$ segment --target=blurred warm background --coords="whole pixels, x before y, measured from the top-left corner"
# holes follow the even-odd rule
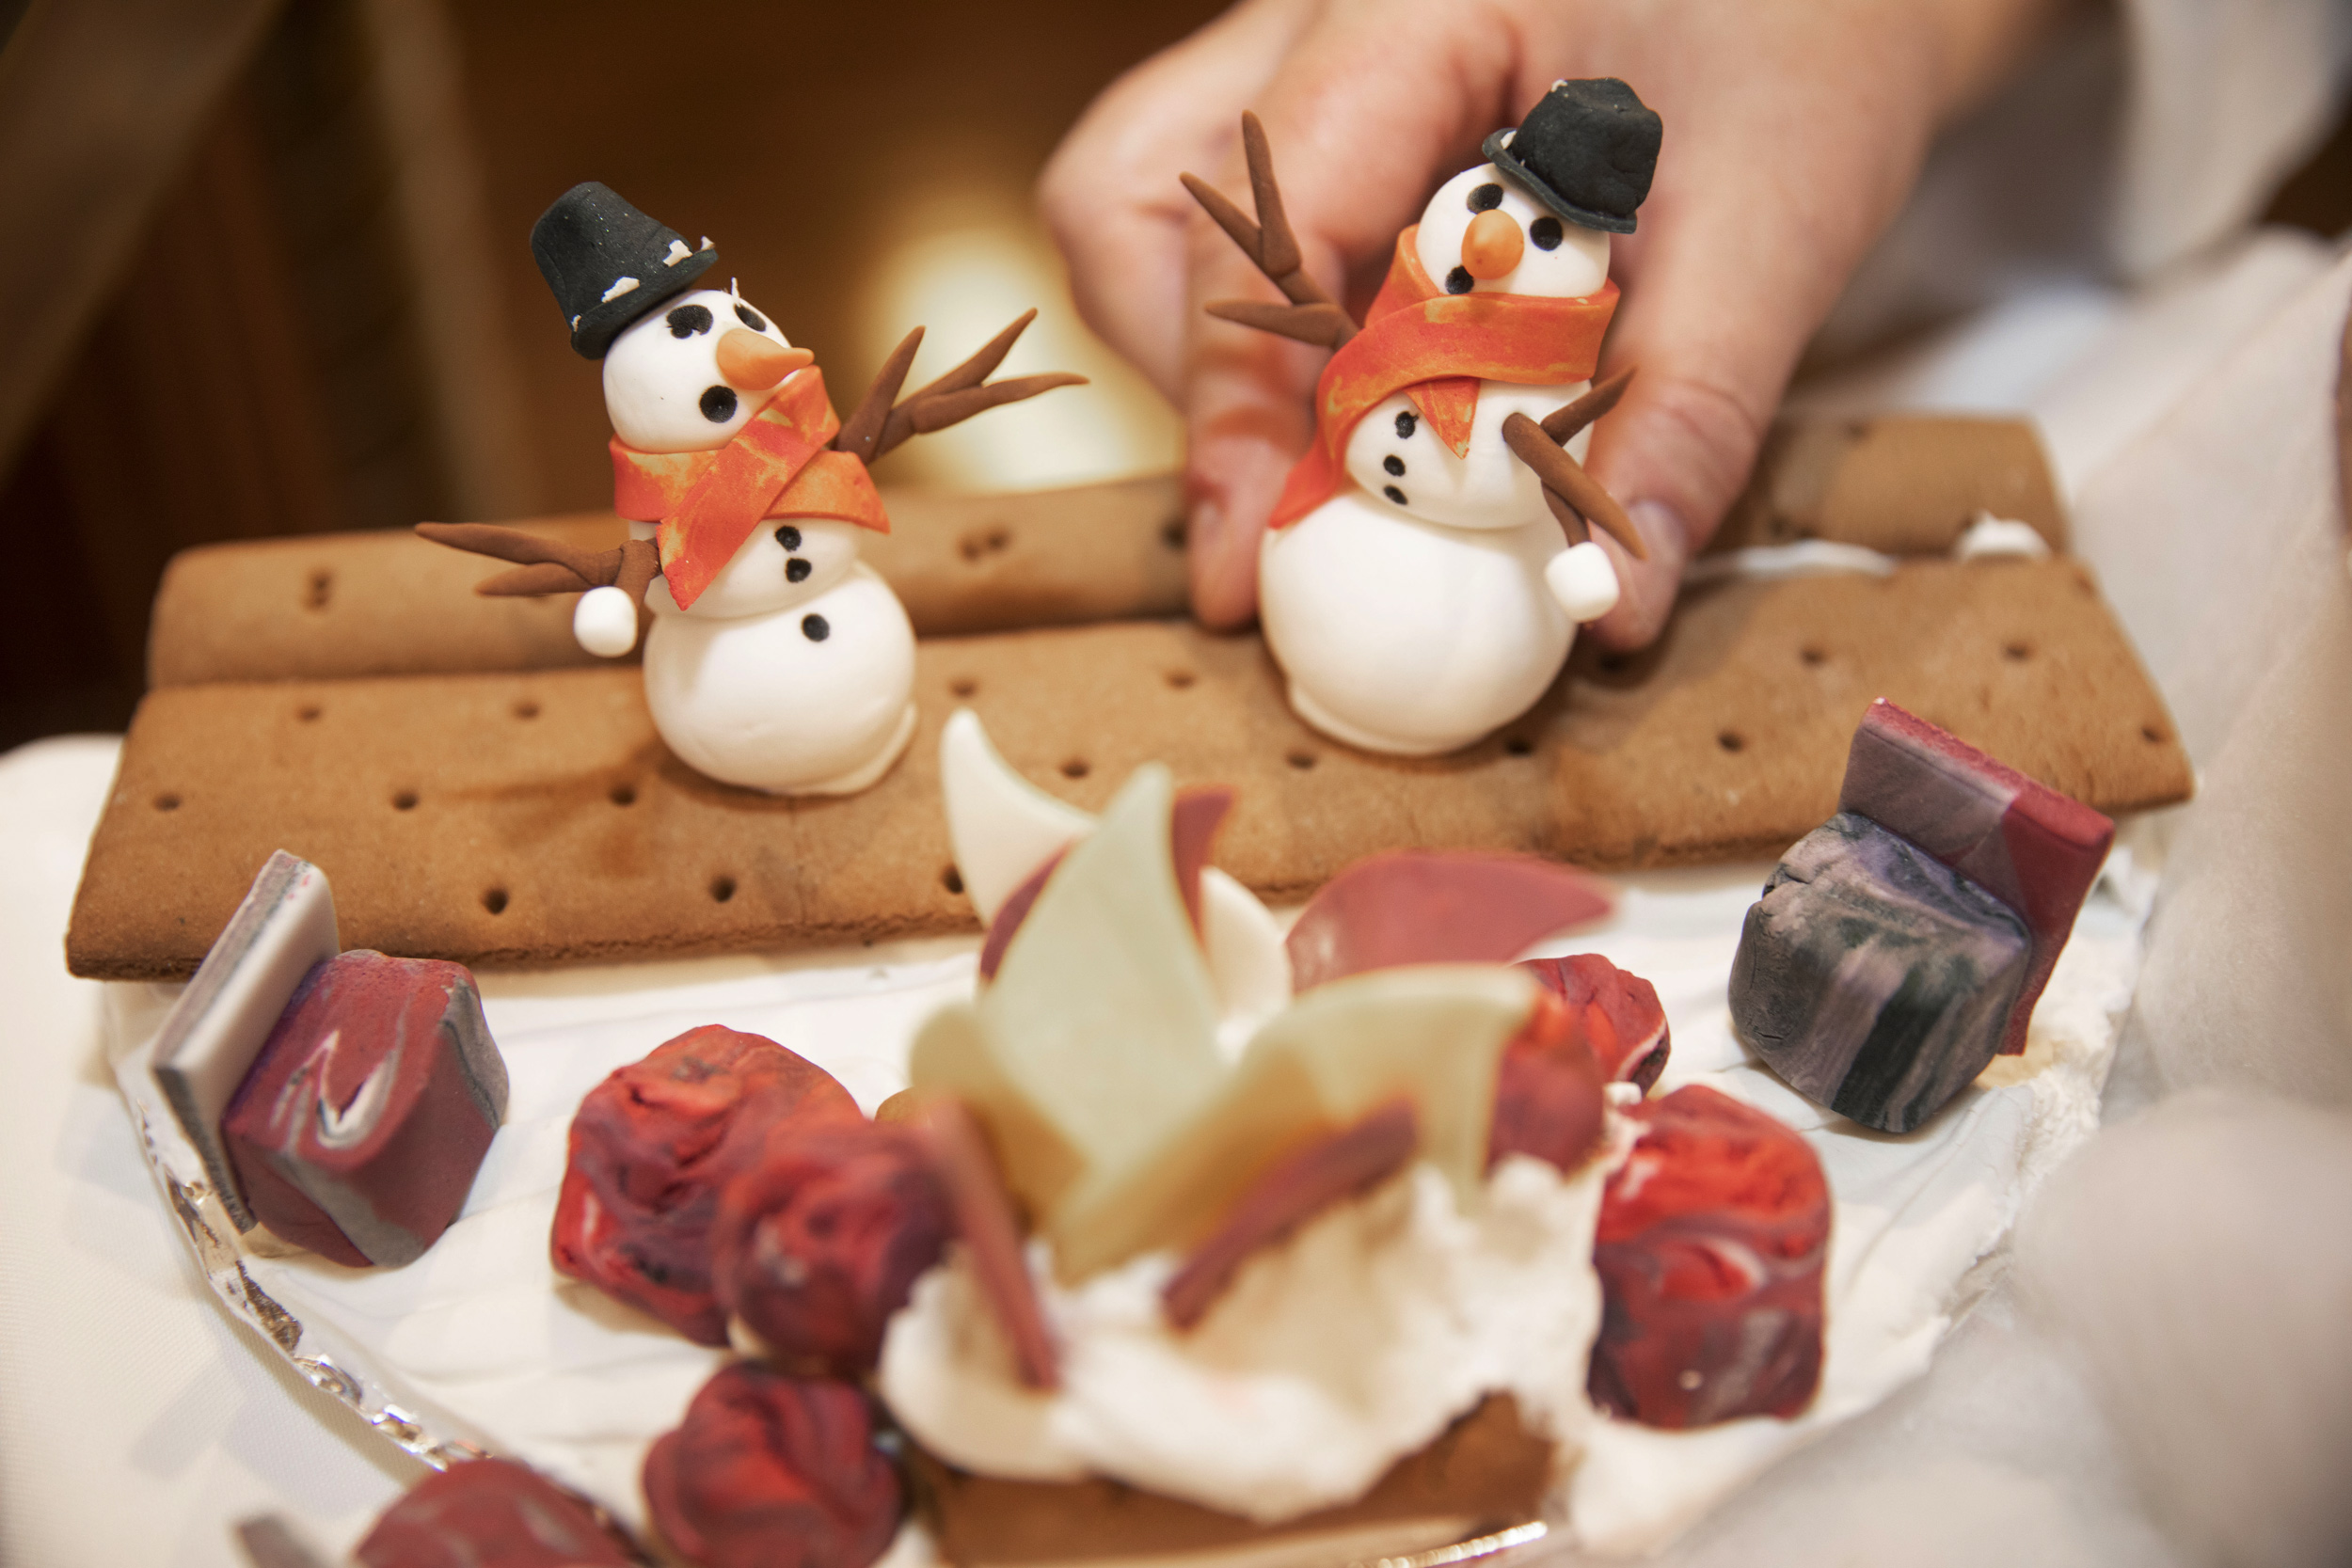
[[[529,226],[552,198],[580,179],[600,179],[682,232],[712,236],[745,294],[819,357],[837,403],[850,402],[909,325],[930,328],[913,384],[949,366],[1031,304],[1042,311],[1007,370],[1075,369],[1095,378],[1089,392],[1043,399],[900,450],[877,470],[884,483],[1019,489],[1164,468],[1176,460],[1178,431],[1164,404],[1078,324],[1029,189],[1059,135],[1103,85],[1220,8],[1211,0],[1146,6],[1041,0],[977,6],[911,0],[891,7],[725,0],[677,8],[599,0],[0,0],[0,189],[11,235],[0,278],[0,535],[21,586],[0,626],[0,749],[43,733],[122,727],[141,689],[148,603],[173,551],[208,540],[602,508],[611,489],[598,367],[577,357],[527,248]]]

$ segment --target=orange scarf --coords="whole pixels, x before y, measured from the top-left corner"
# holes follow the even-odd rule
[[[1317,384],[1315,440],[1291,472],[1269,523],[1276,530],[1293,524],[1330,498],[1344,479],[1343,451],[1353,429],[1370,409],[1401,388],[1456,456],[1467,454],[1480,379],[1539,387],[1590,380],[1619,292],[1612,281],[1586,297],[1563,299],[1500,293],[1444,294],[1430,279],[1413,250],[1417,226],[1401,232],[1390,273],[1370,309],[1365,326],[1332,356]]]
[[[678,607],[690,608],[764,517],[834,516],[887,533],[889,522],[863,461],[825,447],[840,428],[818,370],[811,368],[794,373],[762,409],[723,449],[660,454],[639,451],[613,436],[614,510],[624,518],[660,524],[657,539],[663,576]]]

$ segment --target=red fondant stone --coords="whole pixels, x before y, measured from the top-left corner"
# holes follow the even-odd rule
[[[777,1361],[787,1368],[855,1377],[876,1366],[887,1319],[906,1303],[914,1279],[937,1261],[954,1229],[952,1212],[924,1137],[910,1126],[829,1119],[788,1121],[771,1134],[755,1164],[727,1184],[713,1230],[713,1283],[721,1308],[758,1335]]]
[[[453,1465],[419,1482],[386,1511],[355,1552],[361,1568],[629,1568],[635,1560],[584,1503],[521,1465],[487,1457]]]
[[[1918,847],[2019,912],[2032,935],[2032,950],[2024,984],[2010,1014],[2000,1051],[2010,1054],[2024,1051],[2030,1016],[2113,839],[2113,822],[2103,815],[2020,773],[1883,698],[1869,707],[1852,739],[1838,808],[1866,817]]]
[[[864,1568],[887,1549],[898,1527],[903,1503],[898,1473],[877,1447],[866,1400],[853,1386],[832,1379],[793,1379],[746,1362],[720,1370],[695,1396],[680,1427],[656,1440],[645,1460],[643,1484],[656,1527],[675,1551],[702,1568]]]
[[[1597,953],[1523,961],[1520,966],[1567,1005],[1606,1079],[1632,1083],[1646,1091],[1656,1084],[1668,1059],[1671,1044],[1668,1023],[1653,985],[1647,980],[1621,970]]]
[[[1588,1392],[1601,1408],[1652,1426],[1682,1430],[1747,1416],[1795,1417],[1811,1402],[1818,1387],[1822,1355],[1822,1279],[1831,1219],[1831,1198],[1817,1156],[1799,1134],[1771,1117],[1703,1085],[1691,1085],[1629,1111],[1642,1129],[1635,1149],[1605,1188],[1594,1255],[1604,1293],[1604,1320],[1592,1354]]]
[[[762,1037],[711,1025],[686,1032],[611,1075],[585,1097],[571,1124],[569,1156],[549,1243],[556,1270],[655,1315],[702,1344],[725,1343],[724,1318],[711,1289],[711,1227],[724,1186],[755,1163],[771,1132],[787,1120],[860,1119],[854,1100],[824,1070]]]
[[[1285,939],[1296,991],[1371,970],[1406,964],[1509,961],[1534,942],[1608,914],[1612,904],[1599,885],[1568,868],[1530,857],[1460,852],[1395,851],[1369,857],[1343,869],[1308,902]]]
[[[281,1238],[352,1266],[405,1264],[430,1247],[458,1213],[505,1111],[506,1071],[488,1033],[470,974],[461,965],[354,950],[315,965],[300,983],[223,1116],[222,1138],[253,1213]]]
[[[1548,990],[1539,994],[1537,1007],[1500,1058],[1488,1148],[1488,1165],[1518,1152],[1544,1160],[1565,1173],[1579,1169],[1598,1145],[1604,1132],[1605,1077],[1569,1006]]]

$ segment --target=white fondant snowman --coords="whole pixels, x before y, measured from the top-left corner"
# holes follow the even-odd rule
[[[1590,366],[1615,294],[1607,285],[1611,230],[1629,231],[1655,157],[1658,121],[1621,82],[1560,82],[1519,127],[1488,139],[1489,159],[1442,184],[1401,244],[1396,263],[1365,328],[1333,332],[1338,353],[1318,391],[1319,452],[1304,460],[1261,547],[1259,614],[1296,714],[1314,728],[1363,750],[1413,756],[1451,752],[1471,743],[1532,707],[1559,673],[1578,626],[1614,606],[1619,587],[1608,556],[1589,538],[1571,544],[1537,472],[1505,441],[1504,423],[1516,414],[1539,422],[1590,389]],[[1327,331],[1335,314],[1293,263],[1277,276],[1303,324]],[[1474,383],[1464,451],[1448,444],[1424,404],[1462,413],[1462,394]],[[1473,325],[1486,336],[1467,343],[1462,310],[1446,303],[1461,296],[1503,296]],[[1287,242],[1266,165],[1259,208],[1279,256]],[[1216,308],[1218,313],[1283,332],[1279,308]],[[1568,381],[1545,372],[1580,357],[1586,374]],[[1565,457],[1581,460],[1589,428],[1567,440]],[[1624,531],[1613,505],[1589,520]],[[1263,164],[1263,136],[1250,122],[1253,164]],[[1495,350],[1496,341],[1524,338],[1520,350]]]
[[[663,741],[693,769],[722,782],[777,794],[823,795],[862,791],[890,769],[915,730],[914,629],[889,585],[859,560],[861,530],[888,528],[866,466],[908,436],[1085,378],[1061,373],[987,381],[1035,312],[1022,318],[962,364],[902,402],[896,401],[922,332],[902,341],[846,424],[836,419],[812,359],[737,292],[694,287],[718,258],[707,237],[698,247],[592,181],[560,197],[533,226],[532,247],[583,357],[599,360],[613,440],[616,511],[629,520],[630,544],[597,556],[516,531],[485,525],[420,525],[427,538],[522,564],[479,588],[494,595],[582,592],[572,627],[583,649],[612,658],[635,646],[640,605],[653,612],[643,670],[649,710]]]
[[[859,556],[860,524],[829,517],[763,518],[689,607],[680,608],[665,577],[656,577],[644,597],[654,617],[644,649],[645,693],[657,730],[684,762],[709,777],[774,793],[811,795],[851,793],[868,787],[897,760],[914,733],[914,632],[894,592]],[[723,449],[806,365],[773,323],[733,293],[690,292],[618,334],[604,357],[606,408],[619,441],[641,452],[662,454]],[[613,636],[592,641],[605,624],[635,632],[634,610],[618,588],[598,588],[582,596],[574,629],[589,651],[627,653],[628,643]],[[654,539],[657,524],[631,522],[632,538]]]

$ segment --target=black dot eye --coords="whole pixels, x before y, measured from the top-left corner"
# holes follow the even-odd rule
[[[1547,251],[1556,249],[1562,242],[1564,235],[1563,226],[1558,218],[1547,215],[1536,219],[1529,228],[1529,236],[1537,248]]]
[[[1450,270],[1444,281],[1448,294],[1462,294],[1471,291],[1475,280],[1466,268],[1457,265]]]
[[[737,411],[738,398],[734,389],[723,385],[713,385],[706,389],[699,400],[700,410],[705,418],[713,422],[723,423],[732,419]]]
[[[813,564],[805,559],[796,557],[787,561],[786,575],[788,582],[797,584],[806,579],[813,573]]]
[[[734,312],[738,319],[746,326],[756,332],[766,332],[768,324],[762,316],[747,305],[739,301],[734,304]]]
[[[665,322],[675,338],[682,340],[696,335],[706,333],[711,328],[714,319],[710,310],[701,305],[685,305],[674,309],[667,313]]]
[[[1395,428],[1397,436],[1401,438],[1409,438],[1415,434],[1418,424],[1418,416],[1415,412],[1408,410],[1398,413],[1395,419]]]
[[[804,636],[812,641],[823,641],[830,636],[830,625],[822,614],[812,613],[803,617],[801,624]]]
[[[1499,183],[1487,182],[1474,187],[1468,195],[1467,203],[1470,210],[1476,214],[1493,210],[1500,206],[1503,197],[1503,191]]]
[[[798,550],[803,542],[801,531],[795,526],[787,523],[781,525],[774,530],[773,536],[778,544],[788,552]]]

